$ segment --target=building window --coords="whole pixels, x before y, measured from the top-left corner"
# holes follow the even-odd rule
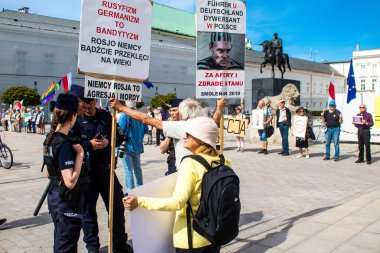
[[[45,73],[48,75],[54,75],[55,73],[55,63],[54,58],[55,58],[54,54],[49,54],[51,53],[44,55],[45,67]]]
[[[313,90],[314,95],[316,92],[316,83],[314,83]]]
[[[365,79],[362,79],[361,82],[361,90],[365,90],[366,88],[366,84]]]
[[[311,92],[310,91],[310,84],[308,82],[306,87],[307,89],[307,93]]]
[[[323,84],[320,84],[320,94],[324,93],[323,92]]]
[[[378,64],[376,63],[375,62],[372,66],[374,69],[378,68]]]
[[[330,93],[328,92],[329,90],[329,86],[330,85],[326,84],[326,94]]]
[[[377,79],[372,79],[372,90],[374,91],[377,83]]]
[[[16,73],[19,74],[26,74],[26,62],[27,52],[23,51],[17,51],[16,54]]]
[[[309,102],[306,102],[306,108],[310,107],[309,106]]]
[[[365,69],[366,65],[365,64],[361,64],[363,65],[360,65],[361,69]]]

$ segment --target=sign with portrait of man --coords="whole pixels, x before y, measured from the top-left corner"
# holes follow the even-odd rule
[[[244,98],[244,90],[245,74],[244,70],[245,54],[246,12],[246,7],[245,2],[237,0],[215,0],[211,1],[207,0],[197,0],[197,55],[196,98],[217,98],[221,97],[234,98]]]

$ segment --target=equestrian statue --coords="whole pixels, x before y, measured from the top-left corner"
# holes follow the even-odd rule
[[[275,68],[276,64],[281,73],[282,79],[283,79],[284,74],[286,71],[286,64],[290,72],[291,68],[289,62],[289,57],[287,54],[283,54],[283,45],[282,40],[278,37],[278,33],[274,33],[274,38],[270,41],[266,40],[260,44],[263,48],[263,52],[265,52],[264,59],[264,60],[261,64],[260,69],[260,73],[262,73],[262,68],[266,66],[266,64],[271,64],[272,68],[272,78],[276,77],[275,76],[275,71],[274,66]]]

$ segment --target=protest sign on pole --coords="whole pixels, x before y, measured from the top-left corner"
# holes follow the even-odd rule
[[[298,115],[294,116],[294,121],[292,129],[293,131],[293,135],[296,137],[305,138],[306,134],[307,126],[307,122],[308,118],[305,116],[301,116]]]
[[[227,120],[227,133],[240,137],[245,137],[248,124],[248,119],[230,118],[226,118]]]
[[[85,86],[85,97],[100,99],[116,98],[120,100],[129,101],[141,101],[141,83],[149,77],[149,68],[151,37],[151,28],[153,4],[150,0],[122,0],[104,1],[82,0],[82,6],[80,28],[78,59],[78,73],[86,75]],[[112,115],[110,173],[109,208],[109,217],[108,252],[111,253],[113,249],[113,223],[114,189],[115,152],[116,138],[116,111],[112,110]]]
[[[114,80],[133,81],[140,82],[149,78],[149,61],[150,57],[152,4],[149,0],[123,0],[103,1],[83,0],[80,27],[79,47],[78,58],[78,73],[100,78],[107,79],[111,76]]]
[[[130,101],[141,102],[142,92],[142,87],[140,84],[127,82],[123,82],[112,80],[111,81],[89,77],[90,76],[85,76],[85,82],[84,86],[85,90],[85,94],[87,98],[106,99],[115,98],[122,101]]]
[[[246,9],[245,2],[237,0],[218,0],[214,1],[204,0],[197,0],[197,63],[196,86],[196,98],[217,98],[221,97],[230,98],[244,98],[244,88],[245,76],[244,72],[245,64],[245,44],[246,22]]]

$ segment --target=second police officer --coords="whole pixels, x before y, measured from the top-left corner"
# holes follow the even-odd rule
[[[111,136],[112,118],[108,111],[96,108],[96,100],[84,97],[84,88],[77,85],[71,85],[71,93],[77,97],[80,104],[86,104],[86,111],[84,117],[78,117],[72,132],[73,136],[80,137],[86,149],[89,153],[90,161],[90,178],[91,180],[90,187],[85,197],[85,205],[83,215],[83,223],[84,239],[88,252],[99,252],[100,243],[99,242],[96,206],[97,200],[100,193],[108,213],[109,211],[110,164],[111,150],[109,137]],[[115,173],[114,190],[113,246],[113,252],[118,253],[129,253],[134,251],[127,243],[128,236],[125,232],[125,225],[124,208],[122,203],[123,193],[121,185]]]

